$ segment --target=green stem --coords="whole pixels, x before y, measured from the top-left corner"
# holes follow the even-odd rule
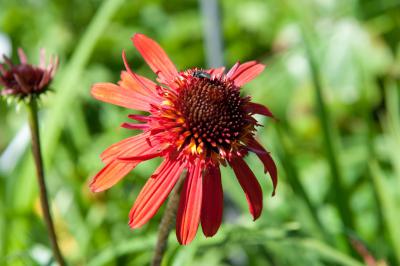
[[[33,155],[36,168],[37,178],[38,183],[40,192],[40,200],[43,213],[43,217],[46,224],[52,248],[54,255],[56,260],[60,266],[64,266],[65,263],[58,245],[55,231],[54,226],[51,215],[49,205],[44,177],[44,170],[42,157],[40,143],[39,127],[38,122],[38,117],[37,113],[38,111],[36,99],[32,98],[28,104],[29,122],[31,132],[32,148]]]
[[[173,223],[177,209],[178,209],[180,192],[183,182],[185,178],[181,177],[172,192],[171,192],[169,200],[165,209],[163,217],[160,224],[159,229],[156,245],[153,258],[151,265],[154,266],[160,266],[165,252],[167,247],[168,239],[169,234],[172,228]]]

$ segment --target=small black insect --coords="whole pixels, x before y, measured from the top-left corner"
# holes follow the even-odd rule
[[[192,75],[193,77],[202,78],[211,79],[211,75],[209,73],[199,70],[195,70]]]

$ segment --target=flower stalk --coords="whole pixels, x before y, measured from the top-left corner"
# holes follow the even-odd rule
[[[171,231],[173,227],[173,223],[179,204],[179,198],[184,179],[182,176],[170,194],[170,198],[166,206],[159,228],[157,240],[152,261],[151,266],[160,266],[165,252],[167,248],[168,238]]]
[[[31,132],[32,148],[33,155],[36,168],[36,171],[39,188],[40,199],[43,216],[47,229],[55,259],[60,266],[66,265],[62,256],[61,252],[59,248],[52,218],[50,211],[49,204],[44,176],[44,172],[43,161],[41,153],[40,140],[38,118],[38,114],[37,101],[33,96],[27,105],[28,112],[29,118],[29,124]]]

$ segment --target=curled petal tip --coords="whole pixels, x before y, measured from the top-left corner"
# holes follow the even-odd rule
[[[134,34],[131,38],[132,41],[136,40],[134,39],[143,38],[147,38],[147,36],[141,33],[134,33]]]
[[[93,180],[89,185],[89,190],[90,188],[91,192],[96,193],[101,191],[99,190],[98,189],[93,183]]]
[[[239,157],[235,158],[232,158],[229,163],[233,169],[238,180],[242,188],[245,193],[248,203],[250,212],[253,217],[253,220],[256,220],[261,214],[263,207],[263,201],[262,190],[260,185],[254,174],[250,169],[243,159]]]
[[[94,193],[102,192],[104,189],[99,188],[97,184],[96,185],[96,181],[95,177],[93,177],[89,184],[89,188],[93,194]]]
[[[132,220],[134,219],[130,219],[129,223],[128,224],[131,229],[138,229],[140,226],[136,223]]]

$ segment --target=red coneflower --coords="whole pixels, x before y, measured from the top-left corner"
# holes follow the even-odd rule
[[[133,228],[138,228],[152,218],[173,188],[184,170],[188,171],[182,188],[177,216],[176,229],[178,241],[182,244],[188,244],[194,238],[200,221],[205,236],[214,236],[222,222],[223,196],[220,171],[219,166],[229,164],[233,169],[239,182],[245,193],[254,220],[260,216],[263,204],[263,198],[260,185],[243,158],[250,151],[256,154],[264,164],[265,172],[269,172],[275,190],[277,183],[277,170],[273,160],[268,153],[254,138],[255,128],[258,124],[252,115],[259,114],[272,117],[271,111],[264,106],[250,101],[250,97],[241,97],[240,87],[254,78],[263,71],[264,65],[252,60],[243,64],[237,63],[225,74],[223,67],[209,70],[191,69],[179,72],[163,50],[156,42],[142,34],[136,34],[132,39],[134,44],[152,70],[157,74],[159,84],[136,74],[130,69],[124,53],[123,58],[126,70],[121,72],[121,80],[117,85],[109,83],[98,83],[93,86],[91,92],[96,99],[128,108],[148,112],[150,115],[129,115],[129,118],[142,123],[122,123],[123,128],[143,130],[141,134],[133,136],[112,145],[100,155],[105,166],[92,180],[90,185],[91,191],[98,192],[110,188],[125,176],[141,162],[157,157],[163,157],[163,162],[149,179],[138,196],[130,212],[130,220],[129,225]]]
[[[58,63],[58,57],[52,58],[51,56],[49,65],[46,67],[45,54],[45,50],[41,50],[39,67],[32,65],[27,62],[27,58],[23,50],[19,47],[18,52],[20,64],[13,64],[9,58],[3,55],[5,64],[0,64],[0,85],[4,85],[4,89],[1,91],[1,95],[6,96],[12,96],[18,99],[23,99],[29,97],[35,97],[45,92],[55,73]]]

